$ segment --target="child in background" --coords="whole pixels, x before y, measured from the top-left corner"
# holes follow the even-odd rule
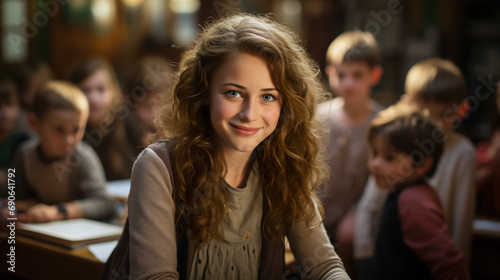
[[[35,94],[41,88],[52,78],[52,70],[48,64],[42,61],[32,61],[20,65],[14,72],[14,79],[16,83],[18,91],[21,109],[17,125],[16,126],[20,130],[25,131],[34,137],[34,133],[31,129],[28,123],[27,116],[31,108]]]
[[[84,95],[75,85],[60,81],[51,81],[35,95],[32,111],[28,117],[30,124],[39,137],[23,144],[16,160],[16,204],[19,211],[26,211],[18,215],[19,220],[23,222],[47,222],[57,220],[84,217],[94,219],[101,219],[113,216],[115,212],[114,203],[105,190],[106,183],[101,165],[92,148],[81,142],[88,116],[88,103]]]
[[[436,192],[426,181],[435,171],[443,150],[443,131],[416,109],[401,104],[389,108],[378,115],[369,127],[368,138],[370,145],[369,169],[378,187],[389,192],[382,209],[377,237],[375,243],[375,261],[376,273],[371,275],[371,279],[413,279],[417,280],[430,279],[470,279],[462,254],[456,247],[449,234],[440,201]],[[424,149],[418,144],[432,140],[432,150]]]
[[[155,119],[159,104],[159,97],[163,94],[168,91],[172,84],[173,78],[173,70],[168,61],[161,57],[152,56],[142,58],[138,64],[134,68],[126,81],[124,93],[124,103],[130,108],[131,112],[130,118],[135,121],[127,122],[134,126],[126,129],[140,129],[136,136],[140,138],[136,141],[142,142],[146,146],[151,144],[151,137],[156,131]]]
[[[4,194],[7,186],[7,168],[13,168],[14,160],[16,154],[21,144],[25,141],[29,139],[29,134],[23,131],[21,131],[16,127],[16,123],[18,120],[20,111],[20,107],[18,99],[17,89],[15,85],[12,81],[5,79],[0,79],[0,191]]]
[[[321,189],[321,199],[325,209],[325,217],[324,224],[332,242],[338,246],[336,249],[343,260],[348,272],[352,273],[351,268],[352,251],[353,207],[358,201],[362,193],[368,177],[367,161],[368,157],[368,144],[365,137],[367,127],[377,112],[384,108],[370,98],[371,89],[378,84],[382,74],[380,63],[379,47],[374,37],[369,32],[349,31],[338,36],[331,44],[327,52],[327,63],[326,72],[328,76],[330,85],[337,97],[325,103],[319,105],[318,116],[328,131],[324,142],[327,152],[327,163],[329,167],[330,175],[327,181]]]
[[[436,189],[442,204],[450,234],[458,248],[464,253],[466,264],[470,262],[470,257],[472,233],[472,224],[475,206],[475,153],[474,146],[466,137],[455,132],[453,130],[461,121],[459,114],[466,107],[465,99],[466,91],[464,78],[460,70],[450,61],[437,58],[431,58],[415,64],[408,72],[405,83],[406,94],[401,102],[415,105],[420,108],[429,110],[430,115],[438,121],[438,125],[442,128],[445,134],[444,151],[435,173],[429,182]],[[381,208],[387,192],[376,188],[374,180],[370,178],[357,209],[355,223],[354,251],[359,279],[369,279],[373,266],[374,239],[376,234]],[[432,143],[423,140],[420,144],[423,149],[432,150]]]
[[[126,127],[135,127],[126,125],[130,112],[129,108],[122,104],[122,98],[120,88],[111,65],[105,60],[98,58],[91,58],[83,61],[74,68],[70,76],[70,81],[78,85],[88,99],[90,112],[85,134],[84,141],[93,147],[97,153],[101,161],[104,168],[107,180],[114,180],[130,178],[131,169],[135,159],[140,152],[143,143],[136,140],[138,131],[131,131],[126,129]]]
[[[486,142],[482,142],[478,144],[476,150],[477,168],[477,179],[476,184],[478,195],[478,213],[479,215],[496,219],[500,219],[500,82],[497,87],[496,95],[494,101],[494,109],[492,123],[492,128],[493,130],[491,138]]]
[[[0,167],[2,170],[13,167],[14,157],[20,145],[24,141],[29,139],[29,135],[25,132],[19,130],[16,126],[20,111],[20,107],[18,99],[17,90],[15,85],[11,80],[2,79],[0,82]]]

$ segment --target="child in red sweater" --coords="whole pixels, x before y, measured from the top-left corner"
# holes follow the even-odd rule
[[[369,169],[378,187],[391,191],[384,204],[375,243],[375,273],[372,279],[470,279],[463,258],[463,253],[458,250],[450,236],[440,201],[436,192],[426,181],[434,172],[443,150],[444,134],[440,128],[416,109],[403,105],[398,105],[381,112],[372,122],[368,132],[368,139],[370,146]],[[418,144],[432,139],[434,148],[423,151]]]

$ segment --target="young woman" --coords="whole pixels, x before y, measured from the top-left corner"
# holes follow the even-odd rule
[[[158,123],[158,139],[167,139],[170,169],[153,149],[147,148],[138,158],[132,172],[132,185],[129,201],[130,249],[130,279],[163,278],[212,279],[276,279],[284,277],[284,235],[288,237],[301,277],[310,279],[349,279],[325,232],[316,197],[314,193],[323,170],[323,165],[318,157],[320,127],[314,120],[316,106],[325,91],[318,80],[320,71],[301,46],[299,38],[287,28],[265,17],[240,14],[216,21],[201,31],[191,48],[182,56],[173,93],[173,102],[166,104]],[[185,234],[188,241],[187,251],[179,247],[183,242],[178,239]]]

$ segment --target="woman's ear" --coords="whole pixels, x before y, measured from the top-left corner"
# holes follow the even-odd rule
[[[372,87],[376,86],[380,82],[383,72],[383,68],[379,65],[377,65],[373,67],[371,75],[371,83]]]

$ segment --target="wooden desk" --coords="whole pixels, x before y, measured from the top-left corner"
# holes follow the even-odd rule
[[[99,279],[104,266],[88,249],[70,250],[43,242],[17,235],[15,247],[16,260],[15,273],[8,272],[9,275],[29,279],[52,279],[56,280],[60,279],[85,280]],[[8,271],[7,255],[11,245],[7,244],[7,234],[1,231],[0,236],[0,270],[4,271]]]

